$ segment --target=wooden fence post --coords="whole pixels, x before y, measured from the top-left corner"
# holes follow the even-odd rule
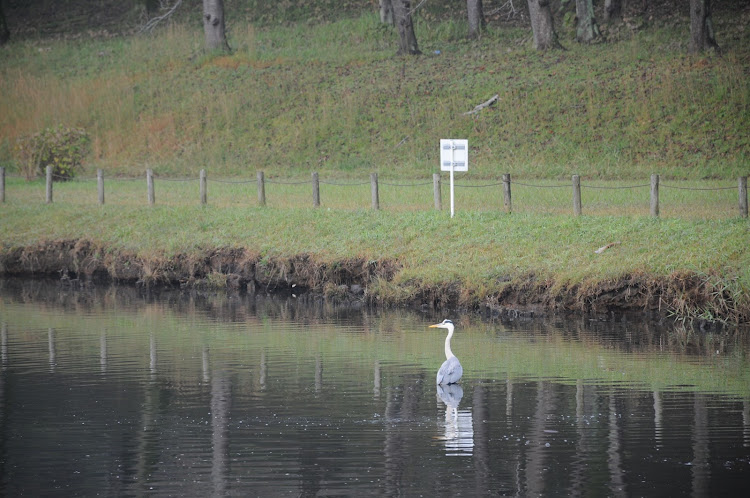
[[[97,169],[97,178],[98,200],[99,204],[101,205],[105,204],[104,179],[103,174],[103,169]]]
[[[748,218],[748,201],[747,180],[748,176],[743,176],[738,179],[739,205],[740,216],[744,218]]]
[[[148,199],[149,205],[155,205],[155,195],[154,188],[153,173],[151,169],[147,169],[146,173],[147,181],[147,187]]]
[[[508,213],[512,213],[512,208],[511,185],[511,174],[503,174],[502,177],[503,184],[504,204],[505,211]]]
[[[266,204],[265,190],[264,175],[264,171],[257,171],[258,202],[260,206],[265,206]]]
[[[201,169],[199,174],[200,182],[199,193],[200,191],[200,199],[201,205],[207,205],[207,178],[205,169]]]
[[[46,168],[46,203],[50,205],[53,201],[53,179],[52,170],[53,172],[52,166],[48,165]]]
[[[5,167],[0,167],[0,203],[4,203],[5,201],[5,177],[6,179]]]
[[[573,193],[573,200],[574,212],[575,216],[580,216],[582,213],[580,175],[572,175]]]
[[[312,175],[313,200],[314,207],[320,207],[320,197],[319,180],[319,176],[317,172],[313,172]]]
[[[436,210],[442,210],[442,206],[441,183],[441,178],[440,174],[435,173],[433,176],[434,205]]]
[[[378,179],[378,175],[376,171],[370,175],[371,193],[371,205],[373,210],[379,210],[379,202]]]
[[[650,213],[652,217],[659,217],[659,190],[660,176],[657,174],[652,174],[650,181]]]

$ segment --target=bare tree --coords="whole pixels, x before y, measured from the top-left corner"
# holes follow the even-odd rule
[[[719,48],[715,38],[711,14],[711,0],[690,0],[691,35],[690,48],[690,53],[698,53],[711,48],[718,50]]]
[[[413,27],[411,1],[409,0],[391,0],[395,24],[400,38],[398,55],[416,55],[421,54],[417,42]]]
[[[623,0],[605,0],[604,7],[604,22],[612,22],[621,19],[623,10],[624,10]]]
[[[6,21],[4,13],[2,6],[2,0],[0,0],[0,45],[5,44],[10,38],[10,33]]]
[[[473,39],[478,37],[481,31],[485,27],[485,23],[483,11],[483,5],[482,0],[467,0],[467,8],[469,28],[468,38]]]
[[[211,51],[216,50],[224,51],[228,52],[230,49],[226,39],[226,35],[223,0],[203,0],[203,20],[206,48]]]
[[[380,17],[381,23],[387,24],[394,25],[394,20],[393,11],[392,0],[379,0],[380,12]]]
[[[554,28],[550,4],[550,0],[528,0],[529,11],[532,27],[534,43],[534,48],[538,50],[545,50],[553,48],[561,48],[557,35]]]
[[[593,0],[576,0],[577,32],[576,38],[578,42],[585,43],[589,43],[601,35],[594,15]]]

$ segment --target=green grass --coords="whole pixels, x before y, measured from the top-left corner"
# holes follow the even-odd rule
[[[684,216],[653,219],[646,214],[645,199],[637,214],[629,202],[619,202],[628,215],[608,215],[613,203],[602,199],[603,211],[596,216],[572,217],[569,207],[545,210],[537,205],[510,215],[486,205],[482,209],[483,198],[475,199],[478,210],[459,209],[454,220],[444,211],[431,210],[431,185],[423,186],[424,206],[415,201],[414,187],[404,187],[396,208],[370,211],[368,186],[324,186],[321,209],[312,209],[309,185],[268,185],[269,208],[256,207],[255,185],[218,184],[227,190],[224,196],[209,191],[209,206],[201,207],[198,202],[197,182],[157,182],[156,206],[147,207],[144,182],[121,181],[107,194],[108,204],[96,205],[95,182],[55,184],[55,204],[44,205],[41,186],[15,179],[8,185],[0,232],[0,239],[5,249],[60,239],[87,239],[112,251],[129,251],[148,259],[199,254],[216,247],[240,247],[266,257],[290,257],[308,252],[322,263],[331,265],[350,258],[397,261],[403,266],[392,282],[374,282],[372,292],[385,298],[392,292],[408,294],[420,286],[460,285],[465,305],[477,305],[486,296],[501,292],[508,282],[517,282],[533,275],[536,282],[549,282],[552,291],[578,286],[584,290],[631,275],[645,275],[653,279],[666,279],[688,273],[699,275],[717,290],[726,288],[739,308],[747,308],[750,288],[750,235],[747,220],[738,217]],[[610,243],[618,243],[600,255],[593,250]],[[710,318],[714,310],[697,310],[695,314]],[[687,202],[686,213],[704,207]],[[610,190],[593,190],[591,195],[610,195]]]
[[[437,170],[437,142],[442,137],[463,137],[470,141],[472,174],[479,178],[497,178],[506,171],[520,178],[566,179],[575,173],[591,179],[642,179],[655,172],[671,179],[731,179],[747,174],[750,119],[749,37],[740,30],[721,56],[685,57],[686,25],[651,27],[594,47],[567,43],[568,51],[534,52],[528,44],[528,28],[491,26],[479,42],[464,41],[464,22],[425,16],[416,23],[423,57],[394,58],[395,34],[371,13],[327,22],[264,26],[238,22],[230,28],[233,54],[221,56],[203,54],[200,27],[182,23],[159,30],[156,35],[95,41],[17,41],[4,48],[0,73],[0,163],[15,168],[12,150],[16,138],[59,123],[87,128],[94,142],[86,171],[102,167],[112,174],[136,176],[149,166],[160,174],[183,175],[205,168],[216,176],[249,176],[257,170],[293,176],[319,170],[344,176],[374,171],[391,178],[427,176]],[[472,117],[462,114],[497,93],[499,104]],[[735,33],[736,18],[717,16],[717,32]]]

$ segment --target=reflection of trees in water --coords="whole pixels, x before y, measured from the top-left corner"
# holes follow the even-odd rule
[[[609,471],[610,481],[609,491],[611,496],[628,496],[623,474],[622,437],[622,429],[620,426],[620,414],[617,409],[617,402],[613,393],[609,393],[609,411],[608,416],[609,426],[607,458]]]
[[[475,385],[472,398],[473,434],[473,452],[474,456],[473,460],[475,475],[475,488],[477,495],[481,495],[484,490],[491,489],[490,480],[491,472],[490,449],[491,442],[490,441],[491,436],[488,423],[491,419],[491,413],[488,401],[488,387],[480,383]]]
[[[0,450],[3,457],[0,458],[0,476],[7,476],[8,472],[6,471],[5,444],[4,438],[8,431],[6,419],[8,412],[6,408],[6,381],[8,362],[8,325],[3,321],[0,325]],[[5,489],[5,477],[0,477],[0,489]]]
[[[547,425],[547,415],[556,413],[556,400],[552,389],[547,382],[540,381],[536,383],[536,395],[530,424],[526,437],[528,442],[525,463],[525,483],[522,494],[530,496],[543,496],[546,470],[546,453],[544,445],[547,439],[545,432]]]
[[[505,332],[518,333],[532,338],[537,337],[558,336],[563,338],[574,339],[584,345],[588,344],[598,346],[603,344],[610,348],[626,353],[633,353],[657,351],[697,355],[715,355],[717,351],[723,354],[734,348],[740,348],[745,351],[750,350],[750,332],[747,328],[731,328],[723,329],[717,325],[718,329],[708,332],[669,320],[646,319],[641,315],[608,316],[605,320],[588,316],[557,318],[545,318],[510,320],[505,319],[500,321]]]
[[[229,415],[231,404],[231,383],[226,373],[221,371],[215,371],[211,383],[211,397],[212,455],[211,478],[214,496],[225,496],[229,471],[228,465],[229,451]]]
[[[712,445],[711,421],[725,427],[718,414],[714,415],[709,410],[711,395],[696,393],[670,393],[666,401],[661,393],[621,389],[606,385],[590,385],[581,380],[572,386],[539,380],[509,382],[487,391],[488,381],[463,385],[472,393],[470,407],[473,413],[474,475],[478,490],[486,489],[487,483],[497,485],[499,480],[508,487],[495,490],[504,494],[525,495],[563,494],[581,496],[596,490],[609,496],[625,496],[666,485],[675,494],[707,495],[715,484],[710,466],[717,464]],[[663,455],[685,455],[690,469],[678,458],[675,469],[664,463]],[[686,471],[693,479],[673,481],[674,471]],[[743,414],[743,434],[750,433],[750,414]],[[748,401],[737,401],[737,406],[747,411]],[[665,464],[663,475],[654,468]],[[665,424],[662,418],[668,418],[672,423]],[[642,481],[648,475],[653,482]]]
[[[693,419],[692,442],[692,451],[693,457],[690,468],[692,475],[692,492],[693,496],[710,496],[710,481],[711,477],[710,460],[710,437],[708,425],[708,411],[706,395],[699,393],[693,393]]]
[[[423,374],[417,375],[405,375],[398,385],[389,386],[386,390],[385,419],[385,433],[383,445],[384,465],[385,476],[384,481],[384,495],[389,496],[398,496],[405,487],[404,472],[410,468],[409,462],[412,457],[412,449],[415,444],[415,436],[413,432],[411,423],[417,418],[422,397],[424,392],[422,388],[425,378]]]
[[[49,360],[49,364],[50,372],[54,374],[56,367],[57,363],[56,356],[56,347],[55,332],[54,328],[48,328],[48,342]]]
[[[8,362],[8,328],[7,323],[3,322],[0,329],[0,359],[1,363],[0,367],[4,370],[7,368]]]
[[[663,443],[663,433],[662,429],[663,413],[663,399],[661,391],[655,389],[652,393],[653,400],[654,420],[654,439],[657,449],[661,448]]]
[[[231,323],[256,323],[267,318],[298,324],[337,323],[361,327],[366,333],[376,328],[380,333],[399,332],[422,317],[408,310],[395,310],[374,320],[376,313],[358,303],[335,303],[307,294],[295,299],[283,294],[250,293],[204,292],[196,290],[156,289],[108,284],[79,287],[66,286],[52,280],[11,278],[0,280],[0,292],[8,302],[18,301],[32,303],[37,307],[87,314],[111,309],[115,306],[135,312],[172,313],[187,316],[199,315]],[[610,314],[605,316],[557,317],[526,319],[503,319],[498,321],[506,333],[518,332],[529,337],[554,335],[575,339],[583,344],[606,345],[611,348],[630,353],[654,351],[665,351],[695,355],[711,355],[738,347],[750,351],[750,334],[747,329],[711,329],[704,331],[668,320],[650,319],[639,313],[619,316]]]

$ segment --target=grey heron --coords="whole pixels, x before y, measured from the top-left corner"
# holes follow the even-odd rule
[[[428,326],[431,328],[443,328],[448,330],[448,334],[445,340],[445,351],[446,359],[438,371],[436,381],[437,385],[448,385],[453,384],[459,381],[463,373],[463,369],[457,357],[453,354],[450,346],[450,342],[454,331],[454,325],[451,320],[445,319],[443,322]]]

